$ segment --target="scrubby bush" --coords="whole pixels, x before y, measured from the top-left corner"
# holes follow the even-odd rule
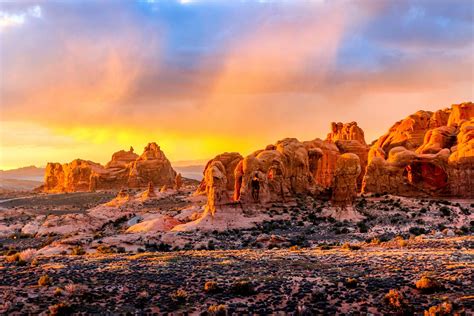
[[[427,234],[428,233],[424,228],[420,227],[412,227],[409,229],[409,233],[416,236],[424,234]]]
[[[384,297],[384,303],[388,305],[391,309],[396,310],[402,310],[406,307],[406,303],[404,298],[402,294],[397,290],[391,289]]]
[[[252,295],[254,293],[254,289],[252,283],[248,281],[244,280],[240,280],[233,283],[231,287],[231,292],[237,295],[246,296]]]
[[[84,255],[86,253],[82,246],[76,246],[72,248],[71,253],[73,255]]]
[[[40,277],[38,281],[38,285],[41,286],[47,286],[51,284],[51,280],[49,276],[48,275],[44,275]]]
[[[431,276],[424,276],[414,283],[417,289],[424,293],[432,293],[442,289],[442,285]]]
[[[72,309],[70,305],[66,302],[60,302],[60,303],[53,305],[49,306],[50,315],[59,316],[65,315],[69,315],[72,313]]]
[[[217,282],[213,281],[207,281],[204,286],[204,291],[208,293],[217,293],[221,290],[220,289],[218,285]]]
[[[63,294],[62,289],[58,287],[57,287],[54,292],[54,296],[62,296]]]
[[[184,290],[182,289],[178,289],[178,290],[171,294],[171,298],[179,304],[184,304],[186,301],[188,297],[188,293]]]
[[[424,311],[424,316],[445,316],[452,315],[453,311],[453,305],[449,302],[444,302],[440,304],[435,306],[430,307],[428,310]]]
[[[97,250],[98,253],[105,254],[109,254],[114,253],[114,251],[111,247],[103,245],[99,245],[96,250]]]
[[[227,307],[228,306],[220,304],[222,305],[212,305],[208,307],[207,314],[210,316],[226,316],[227,314]]]
[[[19,253],[19,260],[22,261],[27,262],[31,262],[35,257],[37,253],[37,250],[33,249],[30,248],[30,249],[23,250],[23,251]]]
[[[354,278],[347,278],[344,283],[347,288],[351,288],[352,289],[357,287],[358,281]]]
[[[362,248],[358,245],[356,245],[348,243],[344,243],[341,248],[345,250],[359,250]]]
[[[447,217],[451,215],[451,211],[449,207],[444,206],[439,209],[439,210],[442,216]]]
[[[72,295],[80,296],[84,294],[87,290],[88,289],[86,285],[79,284],[75,283],[70,283],[72,284],[68,284],[65,286],[65,290],[69,296],[74,296]]]

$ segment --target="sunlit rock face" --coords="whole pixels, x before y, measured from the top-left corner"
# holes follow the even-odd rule
[[[338,149],[341,154],[350,153],[356,154],[359,158],[362,170],[363,170],[358,177],[357,182],[358,190],[362,187],[363,176],[367,165],[369,148],[366,143],[363,130],[358,126],[356,122],[344,123],[337,123],[333,122],[331,125],[331,133],[329,133],[326,140],[330,142],[334,142],[338,148]]]
[[[453,105],[451,109],[447,109],[434,112],[420,111],[395,124],[388,133],[377,140],[370,150],[367,171],[364,177],[363,192],[388,193],[410,196],[446,196],[473,197],[472,178],[474,166],[473,134],[474,124],[474,103],[464,103],[463,104]]]
[[[226,188],[230,191],[234,190],[234,185],[235,181],[234,176],[234,170],[238,164],[243,158],[239,153],[235,152],[230,153],[226,152],[217,156],[209,161],[206,165],[203,173],[204,175],[203,179],[200,184],[196,192],[197,195],[206,194],[206,188],[207,184],[206,175],[207,170],[210,168],[213,162],[218,161],[223,165],[224,169],[224,173],[226,177]]]
[[[222,191],[222,183],[225,182],[226,198],[243,203],[256,203],[287,202],[299,195],[311,194],[316,196],[325,190],[333,187],[338,158],[343,154],[354,154],[358,159],[361,168],[365,168],[369,147],[365,144],[364,133],[356,122],[346,124],[340,123],[333,123],[327,140],[316,139],[302,142],[294,138],[286,138],[253,153],[243,158],[239,153],[225,153],[216,157],[208,162],[204,172],[205,176],[196,194],[207,194],[213,207],[216,203],[212,202],[215,198],[214,193],[209,196],[210,188],[211,174],[218,175],[211,178],[219,186],[218,192]],[[258,182],[258,197],[254,195],[255,189],[253,183]],[[215,171],[209,171],[212,166]],[[357,179],[361,183],[362,177]]]
[[[357,185],[357,180],[362,170],[359,157],[355,154],[351,153],[347,153],[340,155],[337,161],[333,188],[333,192],[331,201],[334,206],[342,207],[351,206],[358,192]]]
[[[208,197],[207,204],[207,211],[212,215],[214,215],[218,207],[225,204],[230,202],[231,200],[227,186],[227,179],[225,166],[222,162],[218,160],[214,160],[207,166],[204,179],[206,186],[205,191]]]
[[[170,162],[160,148],[156,143],[151,143],[146,146],[142,155],[131,164],[128,182],[128,187],[144,187],[150,182],[157,186],[161,186],[165,185],[173,187],[175,181],[176,173],[173,169]]]
[[[89,161],[77,159],[70,163],[63,164],[55,163],[48,163],[45,172],[45,177],[44,192],[62,192],[89,191],[105,189],[119,189],[123,187],[145,187],[150,183],[159,186],[173,184],[177,173],[173,170],[169,161],[156,143],[150,143],[145,148],[144,153],[140,156],[133,153],[133,147],[127,152],[123,150],[113,154],[112,159],[105,167],[97,163]]]
[[[316,184],[313,175],[310,171],[310,152],[303,142],[299,142],[296,138],[287,138],[277,142],[275,145],[269,145],[263,150],[259,150],[244,158],[237,166],[235,170],[235,180],[234,199],[243,202],[259,202],[265,203],[273,201],[284,201],[287,197],[299,194],[308,194],[315,193],[316,189]],[[252,181],[256,178],[259,183],[259,196],[257,201],[252,194]]]

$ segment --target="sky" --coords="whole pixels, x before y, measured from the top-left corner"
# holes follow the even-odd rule
[[[0,170],[30,165],[44,166],[48,162],[68,162],[79,157],[106,164],[113,152],[133,146],[139,154],[148,142],[156,141],[171,161],[205,160],[225,151],[237,151],[245,155],[285,137],[295,137],[301,140],[325,138],[333,121],[356,121],[364,130],[369,143],[386,132],[393,123],[420,109],[437,110],[454,104],[474,100],[474,2],[470,0],[353,0],[164,0],[0,1]]]

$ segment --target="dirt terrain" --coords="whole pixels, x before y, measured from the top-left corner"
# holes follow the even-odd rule
[[[359,315],[372,314],[419,314],[431,307],[449,301],[455,311],[474,312],[473,253],[474,240],[471,236],[439,239],[416,238],[403,245],[393,242],[379,244],[361,243],[351,249],[344,247],[305,249],[242,250],[210,251],[148,252],[137,254],[101,254],[40,257],[33,264],[20,267],[11,263],[3,263],[0,267],[3,276],[1,280],[0,313],[40,313],[60,307],[68,311],[84,313],[133,313],[138,314],[187,312],[197,314],[211,310],[218,304],[230,314],[250,314],[263,315],[271,313],[308,315],[321,314]],[[424,275],[428,275],[440,285],[433,293],[426,293],[416,287],[414,283]],[[401,295],[400,306],[392,304],[384,298],[390,290],[396,290]],[[45,275],[49,276],[47,284],[38,285],[38,280]]]
[[[231,217],[239,215],[241,220],[251,224],[229,229],[220,229],[217,221],[215,230],[171,231],[174,225],[191,221],[203,211],[206,200],[193,194],[197,186],[193,184],[180,191],[169,191],[145,198],[141,191],[127,191],[124,197],[113,191],[83,193],[14,195],[1,202],[0,223],[3,234],[0,240],[0,288],[0,314],[86,313],[180,314],[184,313],[218,315],[242,314],[263,315],[269,314],[312,315],[316,314],[361,315],[374,314],[421,315],[425,310],[446,309],[468,315],[473,313],[474,224],[474,200],[417,199],[385,195],[358,196],[352,209],[363,217],[361,221],[335,220],[333,209],[328,201],[301,196],[285,203],[251,204],[230,203],[221,210]],[[436,287],[427,291],[414,284],[427,275]]]

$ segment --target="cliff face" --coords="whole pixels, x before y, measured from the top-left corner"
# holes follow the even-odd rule
[[[419,111],[403,120],[396,123],[390,128],[389,132],[378,139],[371,148],[369,154],[367,171],[364,177],[363,192],[387,193],[410,196],[435,196],[474,197],[474,191],[472,183],[474,164],[473,140],[474,136],[474,103],[468,103],[453,105],[450,109],[446,109],[435,112]]]
[[[105,167],[97,163],[90,161],[77,159],[70,163],[63,164],[55,163],[48,163],[45,172],[45,183],[43,189],[44,192],[63,192],[90,191],[104,189],[119,189],[123,187],[146,187],[150,182],[157,186],[168,185],[173,185],[176,175],[169,161],[156,143],[150,143],[145,148],[143,153],[140,157],[133,152],[133,147],[127,152],[122,150],[113,154],[111,161],[107,163]]]

